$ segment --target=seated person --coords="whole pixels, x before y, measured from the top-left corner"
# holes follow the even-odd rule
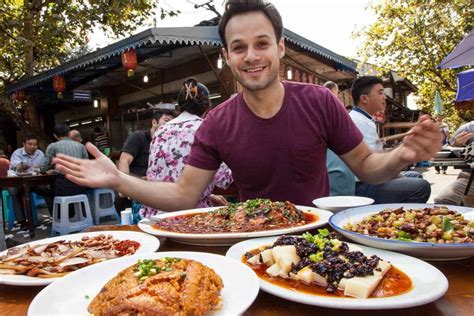
[[[133,175],[142,178],[146,178],[146,174],[148,166],[148,161],[150,149],[150,142],[156,130],[160,127],[176,117],[176,113],[173,111],[162,112],[164,111],[158,111],[153,113],[150,128],[136,131],[130,134],[127,138],[122,148],[119,160],[117,163],[117,168],[124,173]],[[135,201],[131,202],[130,200],[119,193],[119,197],[116,201],[116,210],[121,211],[128,207],[132,207],[134,223],[137,223],[139,219],[139,211],[143,206]]]
[[[327,151],[326,164],[328,172],[329,182],[330,196],[351,196],[355,195],[355,177],[354,175],[343,161],[332,151],[329,148]],[[323,86],[327,88],[337,97],[339,92],[339,89],[337,84],[331,81],[327,81]]]
[[[57,123],[54,128],[54,135],[58,142],[56,142],[49,144],[45,152],[44,158],[41,164],[41,170],[43,173],[48,172],[55,172],[55,168],[52,162],[53,158],[59,153],[81,159],[88,159],[88,155],[84,145],[76,141],[71,140],[68,136],[69,130],[69,126],[64,123]],[[44,198],[50,210],[52,210],[53,200],[53,196],[68,196],[81,194],[85,194],[89,188],[82,186],[80,186],[70,181],[61,173],[57,173],[57,177],[54,185],[54,189],[42,190],[41,194]]]
[[[437,204],[458,205],[465,205],[470,207],[474,206],[469,197],[474,196],[474,188],[471,184],[466,200],[465,191],[471,175],[471,169],[468,170],[462,170],[455,181],[446,187],[439,195],[434,198],[434,202]],[[449,142],[453,147],[460,147],[468,145],[472,143],[474,136],[474,125],[472,121],[459,127]]]
[[[158,181],[173,182],[177,181],[180,177],[183,171],[186,159],[190,153],[194,138],[196,132],[202,123],[204,114],[208,111],[211,104],[209,97],[209,91],[206,86],[198,82],[193,78],[189,78],[185,80],[178,96],[178,108],[180,115],[163,126],[158,129],[154,135],[150,147],[149,166],[147,172],[147,179],[154,182]],[[208,186],[201,196],[195,208],[226,205],[227,202],[223,196],[216,196],[211,194],[215,186],[225,189],[232,183],[231,170],[223,163],[215,175],[214,180]],[[141,217],[148,217],[156,214],[160,211],[146,206],[140,212]]]
[[[19,148],[13,152],[11,156],[9,169],[14,172],[33,172],[33,169],[39,167],[44,156],[43,152],[38,147],[38,140],[37,136],[31,135],[27,135],[23,143],[23,147]],[[13,188],[7,188],[12,198],[16,221],[19,223],[22,230],[27,228],[26,217],[22,199],[23,195],[23,189],[18,187]],[[40,194],[41,188],[32,188],[32,191]]]
[[[380,78],[372,76],[363,76],[355,80],[352,86],[352,95],[355,105],[349,114],[353,121],[364,136],[364,140],[370,149],[376,152],[383,152],[383,146],[378,134],[376,126],[372,118],[373,115],[379,111],[384,111],[386,106],[386,97],[384,91],[383,83]],[[359,181],[356,183],[355,194],[358,196],[363,196],[371,198],[375,200],[374,204],[391,203],[424,203],[429,199],[431,192],[431,188],[429,182],[421,178],[415,177],[410,171],[410,177],[402,175],[382,184],[374,185]]]

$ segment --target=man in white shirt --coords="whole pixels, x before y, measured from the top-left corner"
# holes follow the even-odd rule
[[[382,80],[374,76],[364,76],[355,80],[352,86],[352,95],[355,105],[353,109],[349,114],[352,119],[364,136],[364,141],[373,152],[383,152],[383,145],[377,132],[377,128],[372,116],[379,111],[384,111],[386,106],[386,98]],[[360,181],[356,181],[356,188],[355,192],[357,196],[362,196],[369,197],[375,200],[375,204],[390,203],[424,203],[429,199],[431,192],[430,183],[423,179],[403,176],[399,176],[387,182],[377,185],[368,184]]]

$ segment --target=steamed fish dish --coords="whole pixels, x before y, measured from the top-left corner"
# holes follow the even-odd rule
[[[273,202],[267,199],[255,199],[239,203],[231,203],[227,206],[212,211],[173,216],[167,217],[159,220],[153,227],[158,230],[192,234],[229,233],[254,232],[287,228],[305,225],[317,221],[318,217],[313,214],[305,213],[289,202]]]

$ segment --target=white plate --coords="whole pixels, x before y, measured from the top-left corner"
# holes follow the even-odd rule
[[[374,200],[370,198],[366,197],[354,196],[331,196],[320,198],[313,200],[313,204],[317,207],[323,209],[333,211],[339,211],[344,209],[351,208],[373,204]]]
[[[385,260],[389,261],[397,268],[406,274],[411,279],[413,287],[410,291],[400,295],[390,297],[361,299],[345,297],[339,297],[321,296],[304,293],[278,286],[259,278],[260,286],[262,290],[279,297],[304,304],[319,306],[330,308],[351,309],[391,309],[406,308],[426,304],[436,300],[443,296],[448,288],[448,282],[445,276],[437,269],[431,265],[421,260],[404,255],[388,251],[347,243],[351,247],[358,247],[367,256],[376,255]],[[279,237],[269,237],[244,241],[234,245],[228,251],[226,256],[241,261],[242,256],[248,251],[264,245],[270,245]]]
[[[121,240],[132,240],[140,243],[140,247],[137,249],[136,254],[148,253],[152,253],[159,249],[160,243],[157,238],[141,232],[125,231],[103,231],[101,232],[93,232],[72,234],[39,240],[28,243],[29,246],[46,244],[62,240],[69,241],[75,241],[80,239],[85,236],[91,237],[102,234],[111,235],[116,239]],[[0,275],[0,284],[4,284],[20,286],[36,286],[47,285],[62,278],[43,278],[31,277],[23,275]],[[6,254],[7,251],[1,252],[0,256]],[[23,244],[18,247],[26,246]]]
[[[433,204],[380,204],[344,210],[332,216],[329,221],[331,226],[340,233],[349,239],[359,243],[374,247],[405,253],[410,255],[428,260],[455,260],[466,257],[474,256],[474,243],[454,244],[437,244],[426,242],[406,242],[402,241],[385,239],[349,231],[342,228],[348,223],[355,223],[359,222],[365,217],[378,212],[386,208],[395,208],[404,207],[404,209],[408,209],[429,207],[433,207]],[[450,209],[462,213],[468,213],[472,214],[473,208],[445,205]]]
[[[308,230],[323,226],[327,223],[329,218],[332,214],[332,212],[304,206],[295,206],[299,209],[306,213],[316,214],[320,218],[315,222],[301,226],[282,229],[270,230],[255,232],[231,233],[221,233],[193,234],[173,232],[155,229],[150,225],[154,224],[156,219],[159,219],[194,213],[206,212],[220,208],[218,207],[204,208],[180,211],[162,214],[146,219],[141,220],[138,224],[139,228],[145,232],[151,234],[170,238],[170,239],[180,243],[193,245],[212,246],[228,246],[245,239],[258,237],[289,234]]]
[[[259,289],[258,278],[249,267],[226,257],[214,254],[195,252],[161,252],[157,253],[136,255],[131,257],[124,257],[90,266],[82,269],[61,279],[42,290],[33,300],[28,310],[28,315],[69,315],[73,314],[88,315],[87,307],[104,285],[120,271],[136,263],[138,259],[154,259],[166,257],[176,257],[190,259],[198,261],[213,269],[223,280],[224,286],[221,292],[222,308],[208,315],[236,315],[242,313],[250,306],[257,296]]]

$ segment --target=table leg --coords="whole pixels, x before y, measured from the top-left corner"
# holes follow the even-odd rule
[[[30,238],[34,238],[35,234],[33,220],[31,205],[30,194],[30,189],[29,185],[25,184],[23,186],[23,191],[24,193],[23,198],[24,208],[26,211],[26,213],[28,224]]]
[[[469,191],[471,187],[474,176],[474,173],[471,169],[471,173],[469,178],[468,183],[465,190],[464,195],[468,195]]]

